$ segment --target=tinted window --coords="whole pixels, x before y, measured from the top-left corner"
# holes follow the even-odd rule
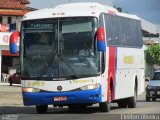
[[[119,16],[104,14],[105,19],[106,35],[107,42],[108,46],[118,46],[135,47],[142,47],[143,42],[142,41],[141,30],[141,26],[140,21],[132,19]]]
[[[100,70],[99,63],[99,54],[95,47],[95,38],[94,40],[95,29],[97,29],[97,19],[90,17],[77,17],[75,18],[65,18],[45,19],[37,20],[23,21],[22,23],[21,38],[20,42],[21,50],[21,73],[23,77],[32,77],[28,79],[34,79],[35,77],[39,77],[35,79],[43,79],[43,80],[48,79],[63,77],[62,78],[70,79],[70,76],[75,75],[79,77],[97,76]]]

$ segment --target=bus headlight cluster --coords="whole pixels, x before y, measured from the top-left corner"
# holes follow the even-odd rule
[[[101,85],[98,83],[94,84],[92,84],[84,86],[79,89],[83,90],[87,90],[96,89]]]
[[[22,88],[22,91],[25,92],[40,92],[40,89],[36,88]]]

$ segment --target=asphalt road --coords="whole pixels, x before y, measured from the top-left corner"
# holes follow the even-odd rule
[[[91,107],[89,107],[80,111],[74,112],[76,111],[69,111],[67,107],[63,108],[54,108],[51,106],[49,106],[49,110],[48,110],[47,114],[43,114],[41,115],[36,113],[36,111],[35,107],[24,107],[22,103],[21,99],[21,96],[20,87],[18,87],[0,86],[0,115],[1,115],[0,119],[7,120],[13,119],[17,120],[46,120],[50,119],[55,120],[115,120],[126,119],[124,120],[132,119],[136,119],[147,120],[145,119],[153,120],[151,119],[159,120],[160,118],[160,100],[158,100],[155,102],[145,102],[145,93],[139,96],[138,97],[137,107],[135,108],[122,108],[120,109],[116,103],[112,104],[111,111],[108,113],[103,112],[105,113],[99,111],[98,106],[99,105],[95,105]],[[11,98],[11,95],[6,96],[13,90],[8,93],[6,93],[8,89],[14,90],[15,88],[16,92],[14,96],[16,98]],[[2,99],[2,94],[5,93],[6,100]],[[18,104],[17,100],[21,102]],[[159,114],[159,115],[152,115],[154,114]],[[146,114],[150,114],[151,115],[146,115]]]
[[[3,116],[8,116],[12,115],[14,116],[18,116],[18,120],[46,120],[50,119],[55,120],[117,120],[124,119],[125,116],[129,114],[132,114],[141,117],[142,115],[149,114],[159,114],[159,115],[155,116],[157,119],[158,120],[160,119],[160,102],[145,102],[141,101],[137,103],[137,108],[133,109],[126,108],[121,109],[120,110],[116,104],[113,104],[112,107],[111,111],[108,113],[103,113],[99,111],[98,106],[89,107],[82,111],[74,112],[69,111],[67,108],[54,108],[50,107],[47,114],[43,114],[41,115],[36,113],[36,111],[34,107],[24,107],[8,106],[4,106],[0,107],[1,114],[2,114],[1,118],[5,117]],[[131,119],[130,117],[129,119]],[[145,118],[144,120],[146,120]]]

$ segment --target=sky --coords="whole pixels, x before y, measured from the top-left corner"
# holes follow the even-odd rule
[[[45,8],[49,8],[54,7],[59,4],[62,4],[72,2],[96,2],[107,5],[112,6],[121,7],[123,11],[129,13],[138,15],[138,16],[151,22],[152,23],[160,26],[160,0],[27,0],[31,2],[32,3],[28,6],[31,7],[40,9]]]

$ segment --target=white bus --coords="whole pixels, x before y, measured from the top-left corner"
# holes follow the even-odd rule
[[[28,106],[35,105],[38,113],[47,113],[48,105],[61,106],[67,106],[71,109],[84,107],[98,103],[100,110],[108,112],[110,109],[111,102],[117,102],[119,107],[127,107],[132,108],[136,107],[136,101],[137,95],[141,94],[144,90],[144,52],[142,48],[143,42],[141,32],[141,24],[140,19],[136,16],[123,13],[119,13],[116,9],[96,3],[72,3],[68,4],[60,5],[54,8],[38,10],[33,12],[27,13],[22,19],[20,35],[20,72],[24,105]],[[15,39],[18,33],[13,33],[10,42],[11,53],[16,53],[16,48]]]

